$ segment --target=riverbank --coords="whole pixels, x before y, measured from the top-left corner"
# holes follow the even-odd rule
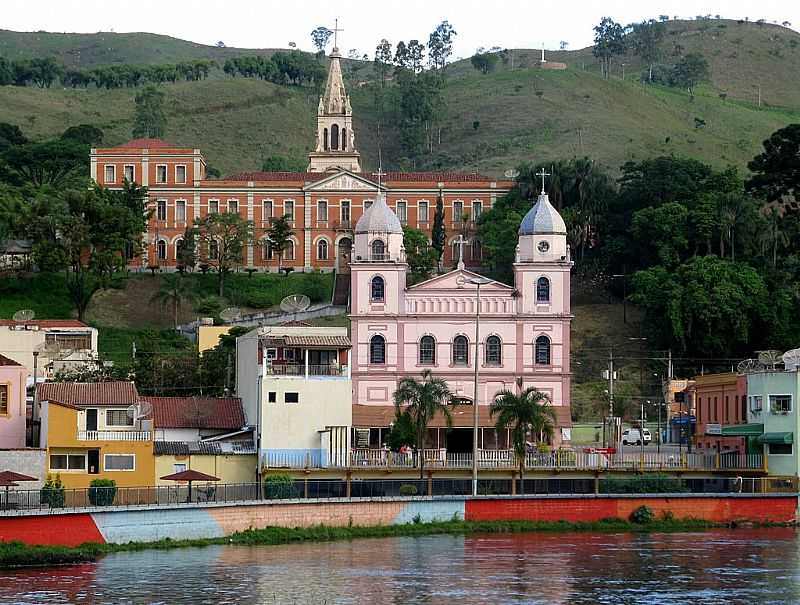
[[[636,523],[615,517],[593,522],[495,521],[479,521],[415,522],[399,525],[357,526],[337,527],[321,525],[303,528],[269,527],[238,532],[226,537],[183,540],[166,539],[153,542],[131,542],[123,544],[110,544],[88,543],[73,547],[53,546],[30,546],[20,542],[0,543],[0,569],[27,566],[46,566],[92,562],[107,554],[121,552],[153,549],[158,550],[227,544],[265,546],[304,542],[322,542],[357,539],[452,534],[460,535],[484,533],[488,534],[538,532],[672,532],[695,531],[732,526],[698,519],[655,519],[645,523]]]

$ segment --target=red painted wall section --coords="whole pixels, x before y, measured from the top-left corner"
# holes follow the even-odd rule
[[[578,498],[487,500],[466,501],[465,506],[465,520],[472,521],[511,520],[589,522],[611,517],[626,519],[637,508],[644,505],[652,509],[657,516],[668,510],[677,518],[694,518],[721,523],[736,521],[773,522],[790,522],[794,520],[797,506],[797,497],[779,498]]]
[[[100,543],[106,543],[90,514],[75,514],[71,515],[37,516],[33,517],[12,517],[0,519],[0,541],[5,542],[18,541],[31,545],[49,545],[76,546],[87,542]]]

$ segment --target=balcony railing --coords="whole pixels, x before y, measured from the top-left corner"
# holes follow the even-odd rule
[[[83,441],[152,441],[152,433],[149,431],[78,431],[78,440]]]
[[[334,223],[334,229],[340,231],[349,231],[353,229],[352,221],[348,219],[349,220],[339,220]]]
[[[302,363],[292,363],[288,364],[275,364],[267,365],[265,369],[266,375],[273,376],[280,376],[310,378],[319,377],[343,377],[347,376],[347,366],[319,365],[310,364],[307,366]]]
[[[730,471],[734,470],[765,471],[763,455],[756,454],[688,454],[621,452],[609,455],[584,451],[558,450],[550,453],[530,453],[526,455],[525,468],[532,470],[627,471],[637,472],[642,470],[687,471]],[[394,468],[416,468],[419,464],[418,452],[399,453],[381,449],[359,449],[350,450],[349,460],[329,463],[327,467]],[[472,453],[449,453],[445,449],[425,449],[423,453],[425,467],[432,469],[468,469],[472,467]],[[514,470],[520,467],[517,458],[511,449],[480,450],[478,463],[479,469],[494,470]],[[299,466],[295,466],[290,459],[283,462],[291,468],[309,468],[309,458],[300,456],[295,458]],[[270,460],[262,460],[262,464],[270,464]]]

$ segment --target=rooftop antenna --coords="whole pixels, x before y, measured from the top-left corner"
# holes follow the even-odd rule
[[[16,322],[25,322],[33,320],[35,317],[35,311],[31,309],[22,309],[17,311],[13,315],[13,320]]]
[[[144,418],[146,418],[152,413],[152,405],[146,401],[140,401],[126,408],[126,415],[131,418],[136,422]]]
[[[541,172],[536,173],[537,176],[541,176],[542,182],[542,184],[541,195],[545,195],[545,177],[550,176],[550,173],[546,173],[545,169],[543,168],[539,171]]]
[[[504,172],[504,176],[507,178],[511,179],[515,179],[520,175],[520,171],[517,169],[509,169]]]
[[[297,313],[306,310],[310,305],[310,299],[308,296],[300,294],[294,294],[284,297],[280,304],[280,309],[287,313]]]
[[[241,310],[236,307],[229,307],[220,312],[220,317],[223,321],[227,322],[231,322],[237,320],[241,318]]]

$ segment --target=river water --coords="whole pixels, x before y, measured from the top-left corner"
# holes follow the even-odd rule
[[[55,603],[262,603],[274,605],[305,604],[400,604],[605,603],[704,603],[800,603],[800,533],[788,528],[707,531],[698,533],[642,534],[539,533],[506,535],[437,536],[255,547],[226,546],[113,554],[93,564],[0,573],[0,603],[50,604]]]

